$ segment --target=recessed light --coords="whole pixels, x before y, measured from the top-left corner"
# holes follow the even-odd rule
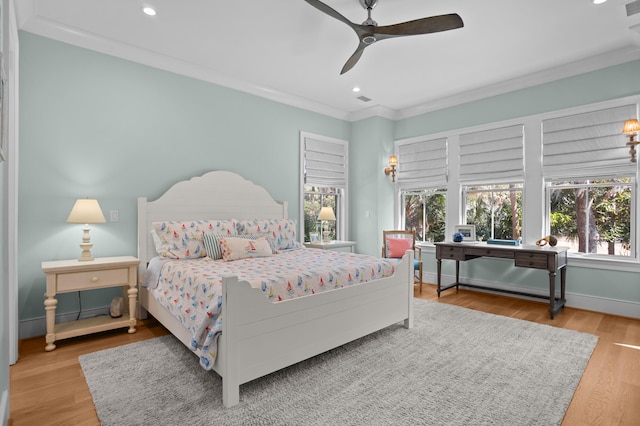
[[[352,91],[358,93],[356,92],[360,92],[360,88],[356,86],[357,87],[353,87]]]
[[[597,4],[595,5],[601,4],[606,2],[608,0],[593,0],[593,4]]]
[[[147,6],[146,6],[142,8],[143,12],[144,13],[149,16],[155,16],[157,12],[156,11],[153,7]]]

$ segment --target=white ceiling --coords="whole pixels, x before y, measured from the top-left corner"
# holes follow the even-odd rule
[[[464,21],[464,28],[440,33],[383,40],[367,48],[357,66],[342,76],[338,73],[358,44],[356,34],[347,26],[300,0],[16,0],[19,29],[69,43],[237,89],[275,100],[348,120],[354,120],[373,115],[400,118],[640,58],[640,14],[628,16],[625,5],[633,0],[610,0],[597,6],[588,0],[381,0],[371,15],[380,25],[388,25],[434,15],[458,13]],[[327,4],[352,21],[360,24],[367,17],[358,0],[324,0]],[[150,18],[140,11],[143,5],[153,5],[159,13]],[[358,101],[357,96],[367,96],[371,102]],[[355,85],[362,89],[357,95],[351,91]]]

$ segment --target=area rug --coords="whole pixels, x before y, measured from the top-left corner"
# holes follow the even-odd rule
[[[220,376],[213,372],[206,372],[199,366],[197,357],[172,336],[165,336],[81,356],[80,361],[101,423],[106,426],[141,425],[530,425],[555,425],[560,424],[597,341],[597,336],[471,310],[451,305],[415,299],[414,329],[405,329],[399,324],[241,386],[239,405],[226,410],[222,404]]]

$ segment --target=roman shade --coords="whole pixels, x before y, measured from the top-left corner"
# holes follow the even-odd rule
[[[416,189],[428,187],[437,187],[446,186],[448,174],[447,149],[447,138],[441,138],[437,139],[427,139],[398,142],[396,144],[396,150],[398,158],[397,179],[398,184],[401,189]]]
[[[459,180],[461,184],[486,184],[512,182],[519,182],[524,180],[524,125],[519,124],[506,127],[464,134],[460,135],[460,169]]]
[[[545,120],[542,122],[543,142],[543,172],[545,179],[549,180],[567,178],[605,176],[609,177],[634,175],[636,170],[636,163],[631,163],[624,137],[621,133],[625,120],[637,117],[637,104],[622,106]]]
[[[334,141],[325,139],[321,140],[310,136],[304,136],[304,158],[303,162],[304,172],[304,182],[308,185],[330,187],[345,187],[347,182],[347,144],[343,141],[336,140]]]

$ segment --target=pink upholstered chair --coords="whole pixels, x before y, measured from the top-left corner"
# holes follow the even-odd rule
[[[408,249],[414,250],[414,283],[420,283],[420,294],[422,291],[423,263],[421,257],[421,249],[415,245],[416,240],[415,231],[395,230],[387,230],[383,232],[382,258],[401,258]]]

